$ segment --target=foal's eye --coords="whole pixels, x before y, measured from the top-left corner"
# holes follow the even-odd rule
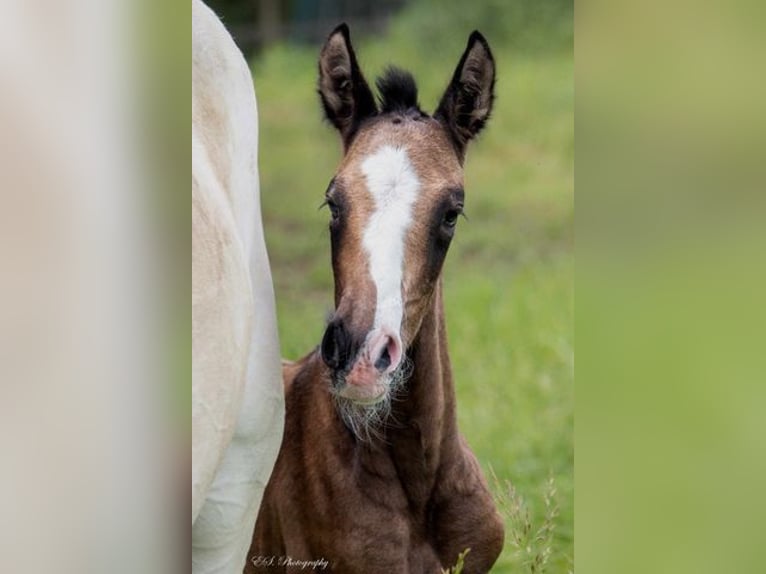
[[[340,215],[340,211],[339,207],[333,200],[328,198],[326,201],[326,205],[327,205],[330,211],[332,220],[334,221],[338,219]]]
[[[456,225],[459,214],[459,210],[451,209],[446,212],[444,218],[444,224],[449,227],[453,227]]]

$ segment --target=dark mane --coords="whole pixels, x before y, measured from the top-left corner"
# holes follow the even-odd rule
[[[410,110],[415,110],[421,113],[417,99],[417,87],[414,79],[410,73],[397,67],[388,67],[382,76],[377,78],[376,83],[379,93],[379,97],[381,113],[398,112],[406,112]]]

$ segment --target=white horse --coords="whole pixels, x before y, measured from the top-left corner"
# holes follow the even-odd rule
[[[242,55],[216,15],[199,0],[192,0],[192,417],[192,570],[194,574],[242,572],[263,492],[272,470],[283,435],[284,403],[273,289],[261,222],[257,152],[258,127],[255,95],[251,75]]]

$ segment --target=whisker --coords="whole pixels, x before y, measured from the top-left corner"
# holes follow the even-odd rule
[[[346,426],[360,442],[369,443],[376,441],[387,444],[385,429],[390,428],[402,428],[403,424],[394,417],[392,406],[394,401],[400,402],[405,400],[406,394],[406,383],[414,370],[412,359],[405,354],[399,366],[389,375],[388,388],[385,399],[373,405],[360,405],[341,396],[335,389],[331,390],[339,416]]]

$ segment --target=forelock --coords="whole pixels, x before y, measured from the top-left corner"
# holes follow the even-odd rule
[[[376,83],[379,94],[380,107],[382,113],[398,112],[408,112],[412,111],[416,112],[420,115],[426,115],[419,109],[417,86],[413,77],[409,72],[396,67],[388,67],[381,77],[377,78]]]

